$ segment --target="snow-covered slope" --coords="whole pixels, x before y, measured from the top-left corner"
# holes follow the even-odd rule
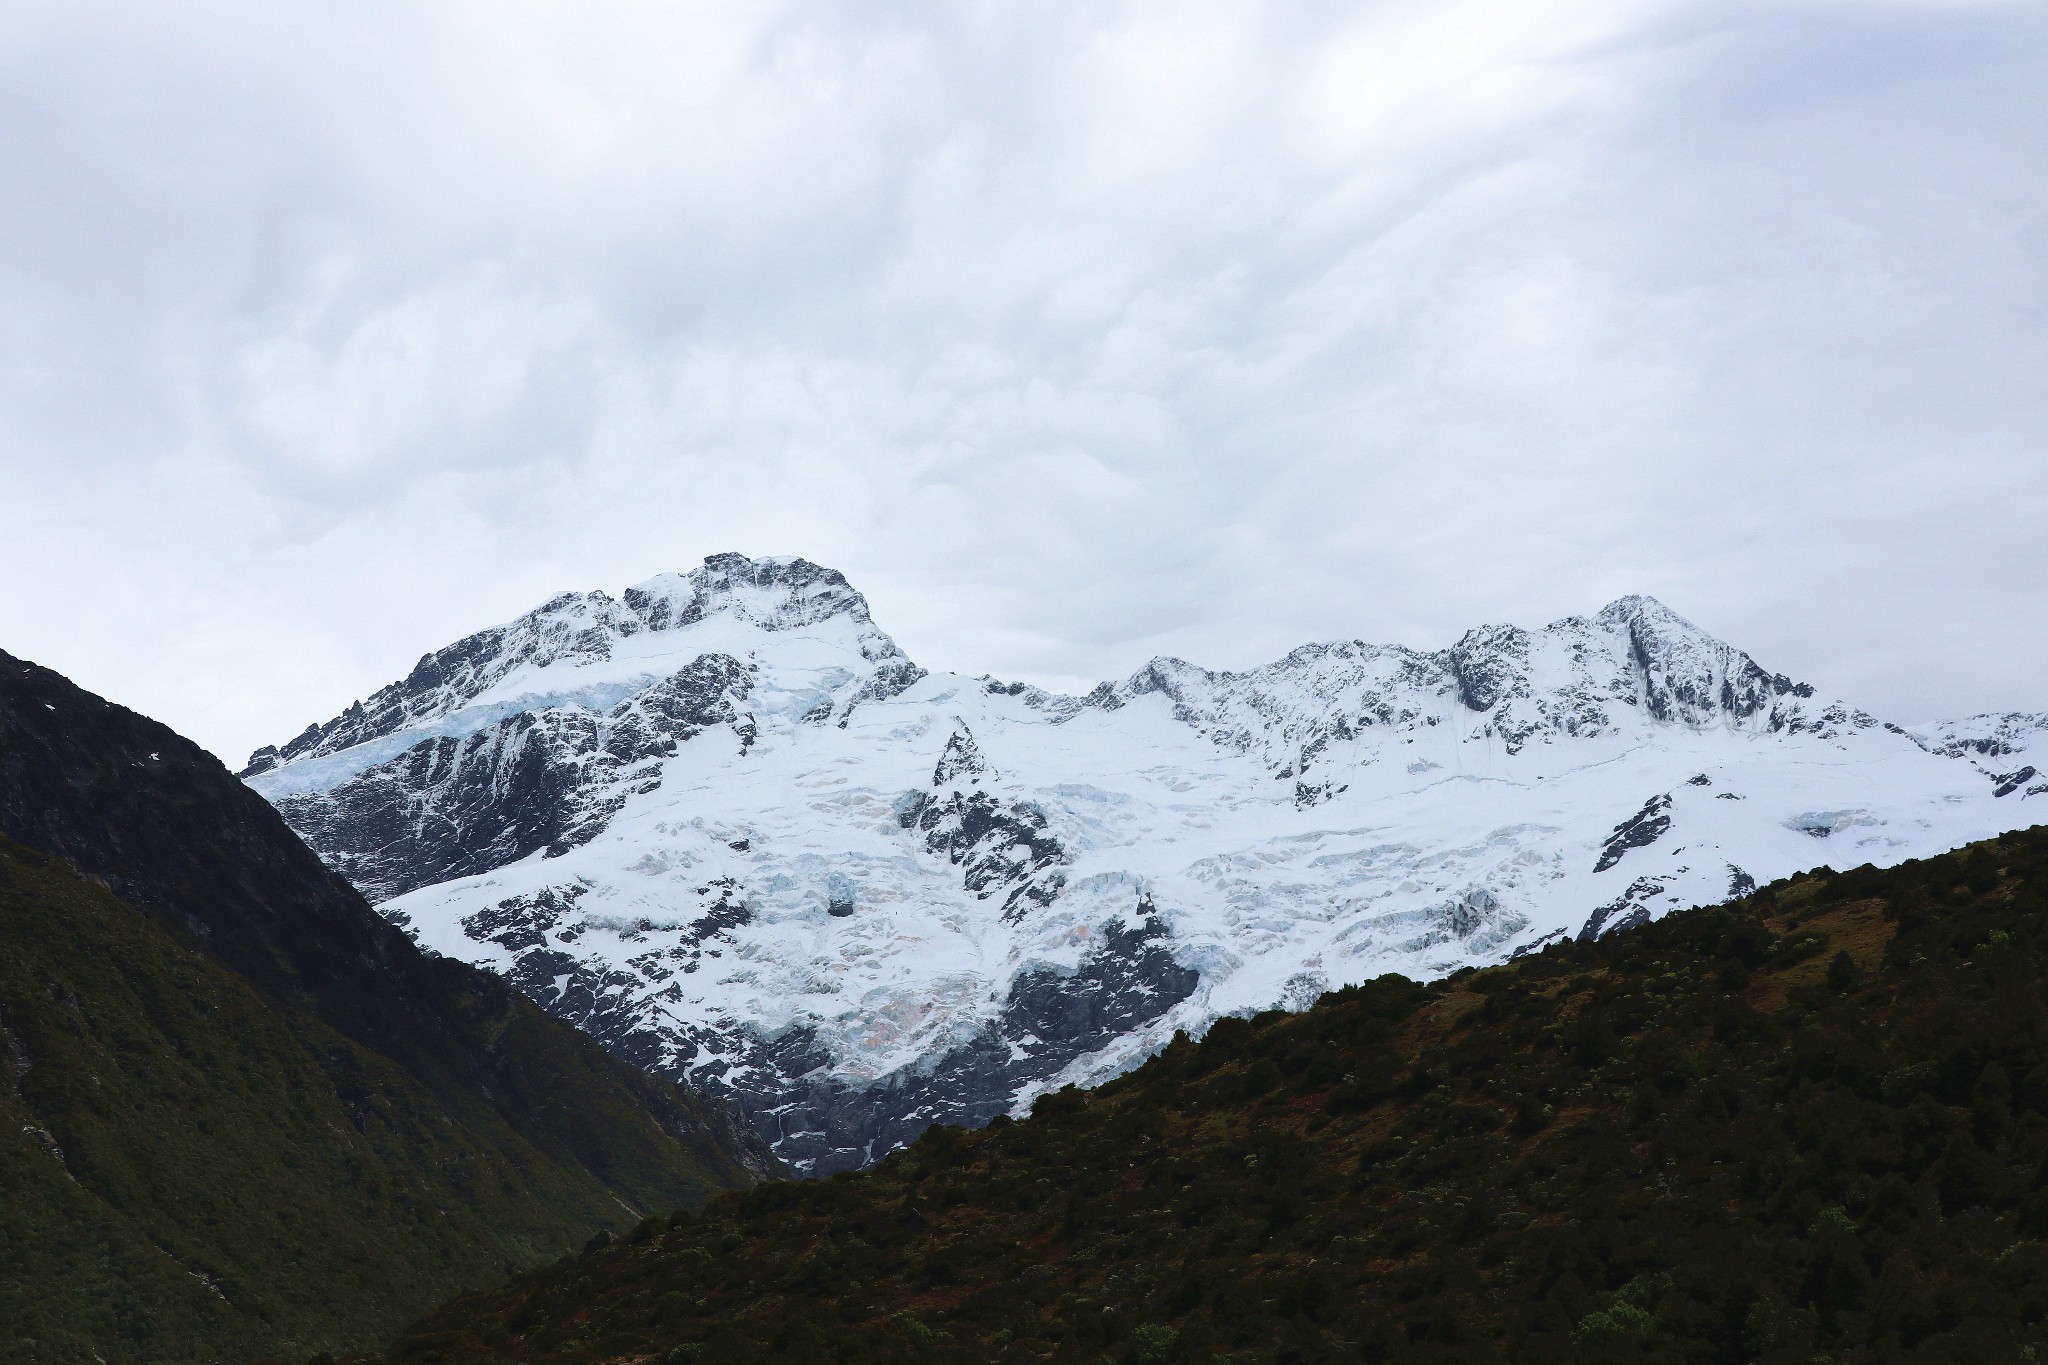
[[[843,576],[805,561],[721,555],[612,597],[573,594],[424,658],[409,677],[253,761],[246,775],[325,856],[430,948],[496,969],[636,1062],[738,1097],[785,1159],[816,1173],[860,1165],[937,1121],[980,1123],[1049,1085],[1103,1079],[1220,1014],[1306,1004],[1322,991],[1392,970],[1429,975],[1504,957],[1560,935],[1590,935],[1807,867],[1899,861],[2048,817],[2048,782],[2034,782],[2026,746],[2048,753],[2048,717],[1986,717],[1909,733],[1771,672],[1645,597],[1536,629],[1481,627],[1438,653],[1355,642],[1310,645],[1250,673],[1215,673],[1169,658],[1081,698],[918,669],[881,630]]]
[[[1993,783],[1995,796],[2004,797],[2020,793],[2027,797],[2048,796],[2048,713],[2005,713],[1984,714],[1912,729],[1911,735],[1932,753],[1969,761]]]

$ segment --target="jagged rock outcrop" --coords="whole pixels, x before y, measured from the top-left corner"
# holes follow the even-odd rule
[[[963,888],[982,900],[1002,892],[1005,919],[1024,913],[1033,905],[1046,906],[1056,899],[1065,882],[1058,866],[1069,860],[1042,810],[1027,801],[1002,802],[982,785],[996,778],[969,732],[963,729],[951,736],[933,770],[931,790],[907,793],[900,807],[899,824],[923,834],[925,849],[961,867]]]
[[[1910,733],[1928,751],[1970,762],[1992,785],[1994,798],[2048,796],[2048,713],[2008,713],[1986,714],[1920,728]]]
[[[285,745],[257,749],[241,775],[249,778],[284,764],[328,756],[427,725],[473,705],[496,690],[514,689],[521,676],[563,667],[583,673],[594,665],[619,664],[603,682],[588,676],[575,700],[585,705],[608,690],[631,696],[614,678],[634,678],[632,640],[647,633],[677,630],[722,617],[750,624],[764,632],[798,631],[836,621],[854,623],[857,652],[873,667],[849,704],[892,696],[923,675],[869,619],[865,601],[840,574],[800,559],[751,561],[734,553],[708,557],[704,568],[687,575],[665,574],[627,591],[621,603],[600,592],[562,594],[507,625],[483,631],[422,657],[411,673],[325,723],[313,725]]]
[[[277,806],[290,822],[365,894],[383,900],[435,882],[489,870],[539,852],[554,858],[597,837],[630,798],[659,788],[665,760],[709,729],[721,729],[723,741],[744,751],[752,739],[751,721],[740,712],[753,685],[747,669],[729,656],[709,653],[601,714],[571,704],[517,712],[466,735],[437,734],[319,794],[281,795]]]

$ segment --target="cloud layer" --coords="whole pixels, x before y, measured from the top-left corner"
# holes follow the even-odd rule
[[[2048,520],[2048,15],[2038,4],[1827,0],[1403,0],[1342,7],[1207,5],[466,4],[22,6],[0,22],[0,643],[175,723],[232,760],[402,672],[419,653],[570,587],[612,589],[720,550],[802,554],[845,570],[920,663],[1070,685],[1125,673],[1160,651],[1224,668],[1339,635],[1440,645],[1481,620],[1541,621],[1647,590],[1764,660],[1901,719],[2048,702],[2042,559]]]

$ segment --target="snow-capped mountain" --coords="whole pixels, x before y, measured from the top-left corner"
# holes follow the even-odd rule
[[[570,594],[424,658],[409,676],[281,747],[258,750],[245,775],[327,859],[429,948],[496,969],[633,1061],[737,1098],[786,1160],[815,1174],[862,1165],[936,1121],[980,1123],[1051,1085],[1102,1080],[1222,1014],[1304,1005],[1324,990],[1394,970],[1428,976],[1741,892],[1757,882],[1814,866],[1897,862],[2048,817],[2028,746],[2048,755],[2048,716],[1984,717],[1909,733],[1764,668],[1645,597],[1534,630],[1485,626],[1436,653],[1355,642],[1307,645],[1271,665],[1235,675],[1163,658],[1082,698],[920,669],[881,631],[843,576],[805,561],[724,555],[611,596]]]

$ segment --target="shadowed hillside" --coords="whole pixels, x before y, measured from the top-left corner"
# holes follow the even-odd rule
[[[456,1290],[494,1282],[611,1228],[751,1182],[770,1163],[730,1114],[620,1063],[492,977],[462,964],[424,957],[311,855],[267,805],[192,744],[41,669],[0,654],[0,1359],[45,1364],[222,1360],[365,1345]]]
[[[1048,1095],[1028,1121],[936,1130],[869,1173],[730,1195],[428,1317],[383,1361],[1112,1361],[1117,1362],[1519,1361],[2026,1361],[2048,1343],[2048,1002],[2048,831],[2033,830],[1892,870],[1798,877],[1745,898],[1424,987],[1393,976],[1327,996],[1310,1012],[1226,1021],[1097,1092]]]

